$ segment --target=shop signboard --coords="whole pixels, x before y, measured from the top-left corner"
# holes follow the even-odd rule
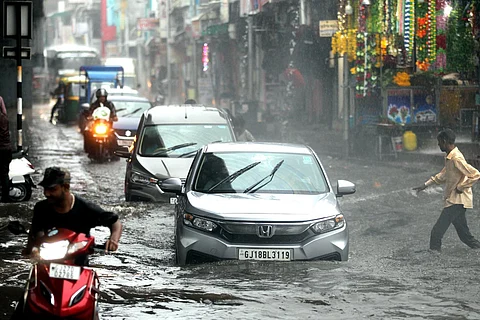
[[[386,115],[388,119],[399,124],[414,124],[433,125],[437,124],[438,118],[438,112],[435,103],[435,93],[423,88],[400,88],[398,89],[391,89],[387,90],[387,106]]]
[[[401,124],[406,124],[411,123],[412,116],[411,115],[411,96],[410,91],[405,90],[397,91],[390,91],[388,96],[387,115],[388,119],[394,122]]]
[[[416,91],[413,96],[414,106],[414,110],[413,115],[414,119],[414,123],[437,123],[437,113],[434,96],[430,92]]]
[[[159,28],[159,19],[153,18],[138,18],[137,21],[137,30],[142,31],[155,30]]]
[[[332,37],[338,30],[338,21],[336,20],[320,20],[319,23],[319,36],[322,37]]]

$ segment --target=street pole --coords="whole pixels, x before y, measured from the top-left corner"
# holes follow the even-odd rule
[[[253,100],[253,51],[254,47],[253,38],[253,15],[248,15],[247,19],[248,27],[248,98],[250,101]]]
[[[170,63],[171,55],[170,40],[171,33],[170,28],[171,30],[170,21],[170,0],[166,0],[167,20],[167,57],[166,62],[167,60],[167,96],[166,98],[167,104],[171,104],[172,100],[172,95],[171,76],[171,61]]]
[[[21,7],[16,5],[16,31],[17,29],[16,37],[16,44],[17,74],[17,132],[18,136],[17,141],[17,151],[21,151],[23,148],[23,130],[22,126],[23,100],[23,95],[22,74],[23,70],[22,65],[22,55],[21,57],[22,49],[22,39],[20,30],[22,26],[21,19]]]
[[[124,31],[125,51],[125,55],[126,57],[130,57],[129,48],[129,34],[130,30],[129,25],[128,3],[128,2],[124,0],[123,2],[125,7],[124,10],[125,10],[124,23]]]

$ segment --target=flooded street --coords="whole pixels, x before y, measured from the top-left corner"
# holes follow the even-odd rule
[[[173,231],[173,205],[125,201],[123,190],[125,170],[125,159],[101,164],[91,162],[83,151],[83,139],[76,126],[53,125],[48,122],[50,108],[44,105],[26,111],[27,124],[25,146],[30,146],[30,161],[41,173],[46,167],[54,165],[67,167],[72,175],[71,191],[120,215],[124,228],[118,253],[94,256],[91,262],[99,273],[102,293],[100,304],[102,319],[254,319],[259,318],[284,319],[480,319],[478,279],[480,275],[480,250],[473,250],[460,242],[452,226],[445,236],[441,254],[428,252],[430,231],[442,208],[442,188],[431,188],[417,195],[411,190],[442,168],[422,161],[412,162],[337,159],[316,149],[333,184],[338,179],[347,179],[357,184],[357,192],[340,200],[350,229],[350,258],[348,262],[278,262],[274,263],[229,261],[179,267],[174,265]],[[25,237],[12,235],[4,228],[0,233],[1,256],[0,267],[0,319],[8,319],[27,277],[29,263],[19,254],[26,241]],[[31,201],[20,204],[0,204],[0,226],[11,220],[19,220],[27,226],[30,222],[34,203],[44,198],[40,187],[35,189]],[[472,234],[480,238],[480,188],[474,186],[474,209],[466,212]],[[110,233],[104,228],[97,228],[92,233],[101,244]],[[33,178],[37,184],[42,178],[40,173]]]

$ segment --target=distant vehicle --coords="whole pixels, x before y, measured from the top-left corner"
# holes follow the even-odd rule
[[[97,65],[101,64],[101,58],[97,49],[90,47],[71,44],[52,46],[44,49],[45,64],[49,75],[48,87],[49,91],[53,91],[61,76],[68,76],[77,75],[80,67],[86,65]]]
[[[132,97],[133,96],[138,97],[142,97],[141,96],[138,90],[135,90],[128,87],[118,88],[120,87],[114,88],[113,88],[108,85],[105,85],[101,87],[106,89],[108,93],[108,97],[117,96],[128,96]],[[90,103],[96,102],[97,98],[94,92],[91,94]]]
[[[121,95],[117,94],[111,95],[110,91],[108,91],[108,100],[114,103],[117,114],[118,120],[113,123],[113,128],[117,143],[117,148],[123,149],[127,150],[132,144],[134,140],[140,120],[144,112],[153,106],[147,98],[137,96]]]
[[[280,261],[303,260],[348,260],[349,248],[348,226],[337,199],[342,196],[355,193],[355,184],[344,180],[337,181],[336,190],[332,186],[318,157],[310,147],[301,145],[260,142],[239,142],[231,143],[208,144],[199,151],[194,160],[185,182],[178,178],[165,179],[158,187],[165,192],[173,192],[179,196],[175,209],[175,242],[176,260],[178,264],[226,259],[239,260]]]
[[[139,200],[144,201],[159,201],[166,202],[171,200],[172,194],[167,194],[159,187],[159,183],[168,177],[179,177],[183,179],[186,177],[194,156],[203,145],[213,142],[231,142],[236,140],[231,123],[225,112],[217,108],[207,107],[200,105],[173,105],[169,106],[157,106],[147,110],[142,116],[138,128],[135,140],[129,151],[117,150],[115,154],[121,157],[128,158],[125,179],[125,201]]]
[[[79,98],[80,109],[78,111],[78,121],[79,129],[82,134],[87,122],[86,117],[86,113],[90,106],[91,95],[95,93],[97,89],[104,87],[106,85],[110,85],[113,87],[123,87],[124,77],[124,71],[122,66],[109,66],[96,65],[92,66],[81,66],[79,69],[79,76],[84,77],[85,81],[82,86],[82,94]]]
[[[124,85],[135,89],[139,88],[136,59],[125,57],[110,57],[105,59],[104,66],[122,66],[125,72],[125,76]]]

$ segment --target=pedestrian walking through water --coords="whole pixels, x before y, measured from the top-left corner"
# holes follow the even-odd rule
[[[9,166],[12,159],[12,151],[10,134],[9,129],[9,122],[5,105],[4,101],[2,97],[0,97],[0,184],[2,188],[1,201],[4,202],[8,202],[9,186]]]
[[[442,239],[450,224],[453,224],[461,241],[471,248],[475,249],[480,248],[480,242],[470,233],[465,214],[467,209],[473,208],[473,202],[472,185],[476,183],[480,178],[480,172],[475,168],[467,163],[463,155],[455,144],[455,133],[450,129],[445,129],[438,134],[437,138],[439,147],[441,151],[446,153],[445,160],[445,166],[439,173],[432,177],[421,186],[413,188],[412,190],[421,191],[434,184],[444,184],[444,207],[437,221],[431,230],[430,245],[430,250],[441,251]]]

